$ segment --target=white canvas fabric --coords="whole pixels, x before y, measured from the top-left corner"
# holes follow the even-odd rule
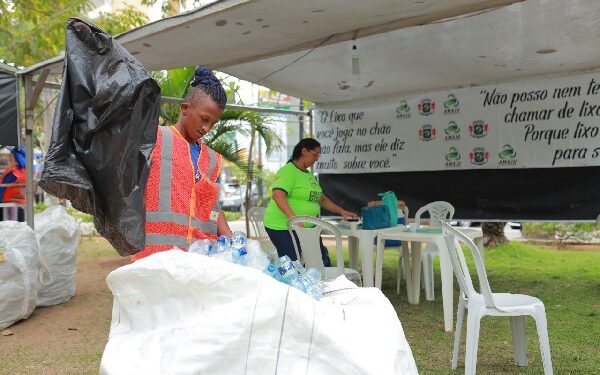
[[[36,307],[38,286],[42,275],[48,276],[44,271],[45,267],[39,253],[38,243],[34,231],[24,223],[13,221],[2,221],[0,225],[0,329],[4,329],[18,321],[29,317]]]
[[[415,362],[395,311],[385,296],[376,288],[358,288],[342,276],[327,286],[326,295],[319,301],[256,270],[200,255],[175,250],[158,253],[111,272],[106,280],[114,296],[111,330],[101,363],[100,374],[378,374],[417,374]]]
[[[80,242],[81,231],[76,220],[66,212],[65,206],[57,205],[49,208],[35,216],[35,232],[40,244],[40,252],[50,271],[53,280],[46,285],[41,285],[38,290],[38,306],[49,306],[67,302],[75,293],[76,284],[75,279],[77,271],[76,261],[77,257],[77,248]]]

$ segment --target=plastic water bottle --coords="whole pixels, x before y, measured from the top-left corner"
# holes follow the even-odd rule
[[[276,278],[276,267],[273,263],[269,263],[267,267],[264,269],[264,273],[274,278]]]
[[[309,268],[304,274],[303,276],[313,284],[317,285],[320,283],[321,279],[321,274],[319,270],[314,268]]]
[[[276,270],[276,277],[278,280],[290,285],[292,280],[300,275],[300,273],[295,267],[291,260],[288,256],[283,256],[278,259],[275,264]]]
[[[212,244],[210,240],[206,239],[202,240],[200,240],[196,241],[189,246],[188,252],[192,253],[196,253],[204,255],[208,255],[211,252],[212,248]]]
[[[223,251],[231,247],[231,240],[228,236],[221,235],[216,241],[215,245],[217,252]]]
[[[305,284],[305,292],[309,295],[318,300],[320,299],[323,293],[321,285],[321,274],[318,269],[313,268],[309,268],[302,277]]]
[[[295,268],[299,271],[302,276],[306,271],[304,267],[300,261],[298,260],[294,260],[296,261],[292,261],[293,264]]]
[[[290,281],[290,286],[291,286],[301,291],[306,293],[306,289],[307,285],[302,278],[302,277],[298,276],[300,277],[296,277],[291,280]]]
[[[259,270],[263,270],[267,267],[270,262],[265,253],[261,250],[259,242],[254,240],[248,240],[245,249],[247,254],[243,257],[244,259],[244,265]]]
[[[247,243],[247,239],[245,233],[237,231],[233,233],[231,239],[230,238],[231,244],[232,246],[237,249],[245,247]]]
[[[318,285],[310,285],[306,287],[306,289],[305,293],[309,295],[315,299],[318,300],[322,297],[323,293],[323,292],[322,288]]]

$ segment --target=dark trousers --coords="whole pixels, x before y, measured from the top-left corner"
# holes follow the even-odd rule
[[[294,247],[291,236],[288,230],[276,230],[265,228],[269,236],[271,241],[277,249],[277,252],[280,257],[286,255],[292,260],[297,260],[296,251],[295,253]],[[320,246],[322,257],[323,262],[325,267],[331,267],[331,260],[330,260],[327,248],[323,244],[322,238],[320,238]],[[293,232],[295,239],[296,243],[299,244],[298,238],[295,232]],[[299,249],[300,254],[302,249]]]

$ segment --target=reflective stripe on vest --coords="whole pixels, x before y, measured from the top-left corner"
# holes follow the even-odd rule
[[[159,190],[159,198],[158,211],[167,212],[171,212],[171,191],[172,171],[173,157],[172,159],[173,135],[170,130],[163,131],[161,127],[158,127],[162,134],[161,153],[160,167]]]
[[[171,234],[157,234],[148,233],[146,236],[146,245],[164,245],[169,246],[178,247],[182,249],[187,249],[188,246],[186,237],[179,236]]]
[[[170,222],[181,225],[185,226],[189,226],[189,216],[183,214],[168,212],[146,211],[146,222]],[[216,223],[208,222],[203,222],[192,216],[192,226],[197,229],[203,232],[208,233],[216,233]]]
[[[191,227],[203,233],[217,235],[217,225],[216,221],[209,218],[205,221],[201,220],[196,217],[190,217],[188,214],[173,212],[171,205],[172,197],[173,172],[173,150],[174,138],[179,136],[172,130],[168,128],[158,127],[161,134],[161,152],[159,177],[158,206],[158,211],[146,211],[146,223],[171,223],[180,225],[186,227]],[[221,156],[202,143],[202,152],[205,152],[208,157],[208,167],[205,161],[203,166],[199,165],[203,178],[214,184],[220,171],[221,161]],[[177,244],[169,242],[168,238],[178,239],[178,243],[185,249],[188,245],[188,237],[181,236],[170,233],[147,233],[146,238],[146,245],[164,245]],[[218,199],[215,199],[214,208],[218,203]]]

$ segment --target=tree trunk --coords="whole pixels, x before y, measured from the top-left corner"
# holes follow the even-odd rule
[[[505,222],[482,222],[482,228],[484,240],[484,247],[494,247],[507,242],[508,241],[505,236],[504,233]]]

